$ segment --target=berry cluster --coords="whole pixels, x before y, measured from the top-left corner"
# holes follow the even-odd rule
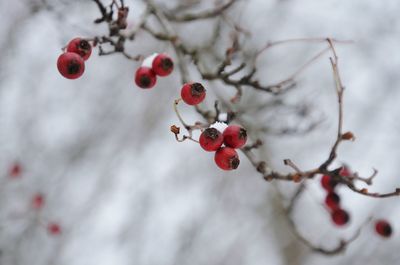
[[[331,213],[331,218],[334,223],[338,226],[342,226],[348,223],[350,219],[350,217],[348,213],[340,207],[340,199],[339,195],[335,192],[335,188],[337,187],[338,182],[335,180],[329,175],[324,175],[321,179],[321,183],[322,187],[326,190],[327,194],[325,200],[325,204],[330,211]]]
[[[148,59],[152,63],[148,66],[146,66],[146,60],[144,60],[142,65],[137,70],[135,74],[135,84],[141,88],[147,89],[151,88],[155,86],[157,80],[157,76],[164,77],[169,75],[173,71],[174,65],[173,61],[168,55],[164,54],[156,54],[155,57],[149,57]]]
[[[238,154],[235,149],[240,148],[245,145],[247,138],[247,134],[245,129],[237,125],[229,125],[222,133],[215,128],[210,127],[204,130],[201,134],[199,138],[199,142],[201,147],[206,151],[212,152],[215,151],[214,160],[218,167],[224,170],[232,170],[238,167],[240,162]]]
[[[330,211],[332,220],[337,226],[342,226],[348,223],[350,219],[349,214],[344,210],[340,206],[340,199],[339,195],[335,192],[335,188],[338,186],[338,182],[328,175],[324,175],[321,179],[321,184],[323,188],[328,192],[325,198],[325,204]],[[377,234],[385,238],[391,237],[392,232],[392,228],[388,221],[381,219],[375,221],[375,230]],[[339,172],[339,175],[345,177],[351,176],[351,172],[347,166],[343,166]]]
[[[45,196],[41,193],[37,193],[33,194],[30,201],[30,205],[29,207],[38,213],[44,208],[45,204]],[[8,176],[12,179],[16,181],[17,179],[22,177],[23,169],[22,165],[18,162],[14,162],[10,167],[8,171]],[[61,226],[56,222],[47,222],[46,228],[48,233],[51,235],[57,235],[61,234],[62,230]],[[44,225],[46,223],[42,221],[42,216],[40,216],[40,225]]]
[[[65,52],[58,57],[57,64],[57,68],[61,75],[68,79],[76,79],[83,75],[85,69],[85,65],[84,61],[86,61],[90,56],[92,51],[92,47],[90,43],[86,40],[81,38],[75,38],[69,42],[66,48],[66,52]]]

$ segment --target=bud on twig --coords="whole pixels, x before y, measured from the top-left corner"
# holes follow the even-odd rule
[[[173,125],[170,127],[170,131],[176,135],[178,135],[180,132],[180,127],[175,126],[177,125]]]
[[[347,132],[343,134],[342,133],[341,139],[344,140],[349,140],[354,141],[355,139],[355,137],[353,133],[349,131]]]

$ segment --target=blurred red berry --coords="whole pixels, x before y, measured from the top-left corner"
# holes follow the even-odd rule
[[[60,55],[57,62],[57,68],[61,75],[68,79],[76,79],[80,77],[84,73],[85,67],[84,61],[81,57],[81,56],[75,53],[70,52],[66,52],[66,53]]]
[[[377,220],[375,224],[375,229],[378,234],[383,237],[387,238],[391,236],[392,232],[392,228],[390,224],[385,220]]]
[[[336,193],[332,192],[331,192],[329,193],[328,193],[325,199],[325,202],[326,206],[332,210],[335,210],[340,208],[340,198]]]
[[[81,56],[85,61],[90,57],[92,50],[92,48],[90,44],[87,40],[79,38],[74,38],[76,39],[71,40],[68,45],[67,48],[67,52],[72,52],[77,54]]]
[[[151,68],[143,66],[138,68],[135,74],[135,84],[141,88],[148,89],[154,87],[154,84],[155,86],[157,80],[156,76],[154,72]]]
[[[156,75],[161,76],[166,76],[170,74],[173,71],[174,65],[172,60],[168,55],[164,54],[158,54],[154,59],[152,63],[152,68]]]
[[[349,214],[345,211],[342,209],[335,209],[331,214],[332,221],[338,226],[342,226],[348,223],[350,219]]]
[[[237,153],[234,148],[226,147],[222,147],[216,151],[214,158],[215,162],[217,166],[224,170],[231,170],[236,169],[239,165],[240,161]]]
[[[47,227],[48,233],[52,235],[60,235],[62,231],[60,225],[56,223],[49,223]]]
[[[181,97],[186,104],[191,105],[196,105],[202,102],[204,99],[206,95],[206,90],[202,84],[198,83],[187,83],[185,84],[184,84],[181,90]]]
[[[247,133],[245,129],[240,126],[236,125],[230,125],[223,131],[224,142],[226,146],[234,148],[239,148],[245,145],[245,144],[247,140]]]
[[[10,167],[9,172],[9,176],[12,178],[16,178],[21,176],[22,168],[20,164],[19,163],[15,163]]]
[[[32,199],[32,205],[33,209],[39,210],[43,207],[44,203],[44,196],[42,194],[38,193],[37,194],[36,193]]]
[[[200,145],[204,150],[209,151],[216,151],[222,146],[224,138],[223,137],[220,131],[219,131],[215,128],[206,128],[201,134],[199,138],[199,141]]]
[[[333,191],[337,183],[330,175],[323,175],[321,179],[321,185],[325,190],[329,192]]]

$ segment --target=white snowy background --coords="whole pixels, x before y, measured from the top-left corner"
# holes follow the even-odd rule
[[[178,96],[180,87],[178,71],[169,77],[158,80],[157,86],[151,90],[141,90],[133,84],[133,75],[138,64],[118,55],[99,57],[95,52],[87,62],[85,75],[74,81],[62,78],[56,69],[56,60],[66,42],[76,36],[92,36],[106,32],[105,26],[91,23],[100,15],[93,1],[48,1],[28,0],[10,1],[0,0],[0,7],[0,206],[0,265],[67,265],[184,264],[309,265],[318,264],[387,265],[398,264],[400,260],[400,246],[399,199],[369,199],[343,188],[339,189],[344,207],[351,213],[351,223],[345,228],[336,228],[321,206],[324,196],[317,178],[308,182],[307,191],[299,202],[294,216],[301,233],[314,243],[328,248],[336,246],[341,238],[349,238],[368,217],[386,218],[393,224],[394,236],[387,240],[376,237],[371,224],[365,226],[360,237],[342,254],[331,257],[312,252],[292,235],[282,210],[288,201],[279,199],[277,188],[289,197],[295,185],[265,182],[244,157],[236,172],[223,172],[214,165],[212,154],[204,152],[193,142],[177,143],[169,131],[169,125],[179,123],[172,110],[172,102]],[[380,170],[372,191],[388,192],[400,186],[398,168],[400,155],[399,96],[400,76],[400,3],[396,0],[313,1],[309,0],[241,0],[229,15],[253,34],[246,44],[259,48],[269,41],[303,37],[332,37],[345,40],[354,40],[353,44],[337,45],[341,74],[346,87],[344,128],[355,133],[357,141],[341,145],[339,162],[346,162],[363,175],[371,174],[373,166]],[[300,75],[298,86],[288,97],[289,102],[309,104],[317,115],[324,115],[324,121],[316,130],[305,136],[266,136],[263,152],[276,169],[287,170],[282,164],[283,159],[290,158],[302,168],[311,168],[324,160],[335,137],[337,107],[328,55]],[[261,58],[259,78],[267,83],[278,82],[327,44],[290,44],[271,50]],[[131,54],[174,53],[168,45],[151,40],[147,34],[141,33],[128,49]],[[195,23],[187,28],[179,26],[179,31],[190,43],[204,40],[210,33],[207,23]],[[40,191],[46,196],[46,205],[39,214],[30,208],[31,196]],[[22,177],[16,181],[7,177],[8,168],[15,161],[19,161],[23,167]],[[134,24],[144,9],[140,1],[126,1],[131,8],[130,21]],[[250,105],[257,101],[269,100],[272,96],[250,91],[245,92],[244,100]],[[61,236],[51,236],[45,231],[48,221],[60,222],[63,230]],[[199,119],[192,109],[183,107],[184,117],[194,120]],[[287,116],[272,113],[275,125],[285,124]],[[265,122],[259,113],[252,121],[257,124]],[[165,0],[158,3],[172,6],[176,1]],[[203,1],[204,7],[211,7],[214,1]],[[219,87],[209,83],[209,90]]]

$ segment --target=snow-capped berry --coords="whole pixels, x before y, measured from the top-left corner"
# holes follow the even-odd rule
[[[215,162],[219,168],[223,169],[224,170],[231,170],[236,169],[239,165],[240,161],[237,153],[234,148],[226,147],[222,147],[216,151],[214,158]]]
[[[57,67],[61,75],[69,79],[75,79],[80,77],[84,73],[85,67],[84,61],[81,56],[75,53],[70,52],[66,52],[66,53],[60,55],[57,62]]]
[[[390,237],[392,233],[392,228],[390,224],[385,220],[377,220],[375,224],[375,229],[378,234],[383,237]]]
[[[214,128],[221,132],[222,132],[229,126],[226,123],[217,121],[215,122],[209,126],[210,128]]]
[[[333,191],[337,183],[330,175],[323,175],[321,179],[321,185],[325,190],[329,192]]]
[[[144,58],[142,62],[141,66],[144,67],[152,68],[152,65],[154,60],[158,55],[158,53],[154,53]]]
[[[155,74],[153,70],[151,68],[143,66],[138,68],[135,74],[135,83],[140,87],[146,89],[154,87],[155,84],[157,79]]]
[[[340,198],[337,194],[333,192],[329,192],[326,197],[325,200],[325,202],[326,206],[332,210],[336,210],[336,209],[340,208]]]
[[[332,221],[338,226],[342,226],[348,223],[350,219],[349,214],[344,210],[339,208],[335,210],[334,210],[331,214]]]
[[[44,197],[41,193],[37,193],[37,195],[36,193],[32,199],[32,207],[37,210],[41,209],[43,207],[44,203]]]
[[[223,137],[221,132],[214,128],[206,128],[201,134],[199,138],[199,142],[201,147],[205,150],[208,151],[216,151],[222,146],[223,142]]]
[[[90,44],[87,40],[80,38],[76,38],[72,40],[71,40],[68,45],[67,48],[67,52],[72,52],[80,55],[83,59],[83,60],[87,60],[90,56],[92,51],[92,48]]]
[[[158,54],[154,59],[152,63],[152,68],[156,75],[161,76],[166,76],[170,74],[173,71],[174,65],[172,60],[168,55],[164,54]]]
[[[202,102],[204,99],[206,95],[206,90],[202,84],[198,83],[187,83],[185,84],[184,84],[181,90],[181,97],[186,104],[191,105],[196,105]]]
[[[223,131],[224,142],[226,146],[234,148],[239,148],[245,145],[245,144],[247,140],[247,133],[245,129],[240,126],[236,125],[230,125]]]

